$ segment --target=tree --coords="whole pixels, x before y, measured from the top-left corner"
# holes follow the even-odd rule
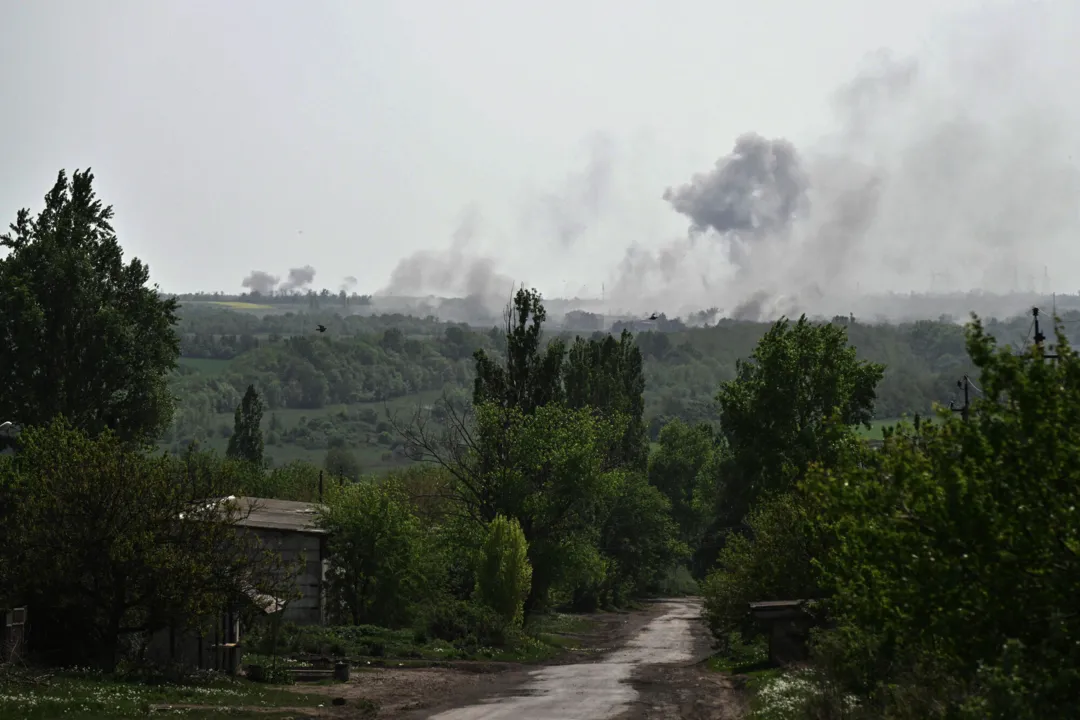
[[[692,426],[676,419],[665,425],[659,435],[659,448],[648,457],[648,475],[650,483],[661,490],[671,503],[671,513],[678,524],[682,541],[696,543],[702,530],[703,519],[694,501],[699,474],[711,458],[715,443],[712,427],[704,423]]]
[[[513,304],[506,312],[506,365],[500,365],[482,350],[475,351],[476,375],[473,401],[475,405],[493,403],[506,407],[515,407],[527,414],[544,405],[562,400],[561,375],[565,348],[561,340],[555,339],[542,349],[542,326],[547,316],[539,292],[522,288],[516,292]]]
[[[258,393],[253,385],[249,385],[245,394],[235,411],[234,418],[234,430],[229,439],[226,453],[227,457],[244,460],[257,465],[263,465],[264,439],[261,428],[261,424],[263,413],[263,403]]]
[[[586,341],[578,337],[567,354],[564,370],[564,381],[566,404],[574,409],[589,407],[602,414],[610,416],[617,414],[622,416],[627,430],[610,452],[613,465],[645,471],[648,454],[648,441],[643,417],[645,408],[644,396],[645,382],[641,352],[634,342],[632,334],[624,329],[618,341],[610,335]]]
[[[883,377],[884,365],[859,360],[854,347],[847,345],[846,328],[838,325],[810,323],[803,315],[793,326],[786,318],[777,322],[758,343],[750,361],[738,361],[735,379],[722,385],[716,397],[720,410],[721,434],[729,454],[717,500],[718,510],[729,526],[740,521],[756,498],[766,493],[785,491],[804,475],[812,462],[828,462],[834,457],[846,427],[862,424],[868,425],[873,416],[876,385]]]
[[[107,430],[93,438],[58,418],[44,428],[25,428],[20,435],[21,449],[1,484],[12,503],[5,525],[2,553],[6,593],[28,606],[35,623],[31,649],[46,662],[113,668],[123,637],[139,637],[170,626],[183,630],[238,600],[253,588],[266,592],[276,585],[284,567],[273,554],[261,550],[255,537],[235,530],[242,511],[232,505],[206,502],[236,492],[226,476],[194,455],[184,458],[142,454]]]
[[[996,344],[977,319],[968,328],[968,351],[979,372],[981,395],[974,400],[968,422],[943,414],[938,422],[899,428],[886,442],[882,452],[831,468],[818,468],[804,483],[813,498],[822,536],[833,538],[833,547],[819,559],[824,585],[833,593],[829,609],[843,643],[844,677],[865,693],[879,717],[894,717],[905,697],[895,691],[898,683],[923,680],[920,696],[928,700],[919,717],[1014,718],[1066,717],[1073,713],[1080,680],[1080,615],[1076,611],[1080,582],[1080,358],[1059,332],[1056,363],[1046,362],[1038,348],[1020,356]]]
[[[328,449],[324,463],[324,468],[329,474],[355,482],[359,480],[362,473],[362,469],[354,454],[348,449],[342,446],[336,446]]]
[[[16,419],[24,426],[43,425],[62,414],[76,427],[94,435],[110,428],[123,440],[155,442],[172,419],[174,400],[166,385],[179,353],[179,340],[175,331],[177,302],[160,296],[156,287],[148,287],[148,268],[136,258],[126,263],[111,224],[114,210],[97,199],[92,186],[94,177],[89,170],[68,176],[62,170],[45,200],[45,208],[33,219],[27,209],[19,211],[9,233],[0,237],[0,245],[10,251],[0,262],[0,341],[5,349],[0,354],[0,416]]]
[[[689,548],[679,537],[679,527],[672,518],[670,502],[660,490],[650,484],[642,473],[623,473],[609,508],[605,514],[598,544],[604,556],[609,559],[605,590],[607,597],[600,599],[619,606],[631,597],[656,591],[662,578],[689,554]]]
[[[331,562],[326,580],[331,615],[338,620],[355,624],[395,625],[406,620],[411,607],[402,602],[416,578],[420,533],[419,522],[410,509],[408,497],[394,483],[376,484],[368,481],[328,487],[326,506],[320,511],[319,522],[329,532],[328,549]]]
[[[476,593],[482,603],[493,610],[508,626],[519,626],[523,618],[523,606],[530,590],[532,571],[527,555],[527,542],[519,524],[516,520],[499,515],[489,524],[487,536],[481,549],[477,575]]]

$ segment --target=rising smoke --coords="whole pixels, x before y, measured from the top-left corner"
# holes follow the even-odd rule
[[[496,271],[494,259],[473,251],[472,246],[480,230],[481,218],[478,208],[474,206],[466,209],[451,239],[450,247],[444,251],[428,250],[420,251],[400,261],[392,272],[388,286],[379,295],[418,296],[429,294],[448,296],[484,298],[506,297],[514,283],[510,278]]]
[[[657,179],[650,198],[687,220],[688,230],[674,239],[641,229],[608,275],[605,298],[610,309],[637,312],[665,310],[669,316],[714,305],[726,316],[759,319],[801,312],[828,315],[892,316],[890,306],[873,304],[866,296],[886,292],[966,291],[979,288],[996,293],[1030,289],[1021,280],[1043,272],[1043,266],[1080,262],[1080,168],[1080,109],[1065,89],[1080,70],[1080,49],[1070,29],[1080,26],[1080,3],[1028,3],[1009,9],[983,10],[966,17],[918,58],[897,58],[884,51],[869,56],[861,70],[831,95],[832,130],[815,142],[799,144],[749,131],[736,138],[729,153],[701,159],[703,171],[684,181]],[[610,141],[598,140],[588,152],[583,171],[572,173],[561,188],[534,196],[523,214],[523,227],[543,234],[549,256],[579,248],[603,215],[628,215],[649,197],[615,206],[615,151]],[[384,293],[494,296],[503,302],[512,283],[477,246],[479,212],[473,210],[459,225],[448,250],[419,252],[399,262]]]
[[[253,292],[265,295],[272,293],[280,282],[280,278],[263,271],[255,270],[242,280],[241,286]]]
[[[688,235],[652,249],[631,246],[615,272],[612,285],[616,302],[627,307],[722,305],[726,315],[761,319],[796,312],[840,314],[866,306],[859,298],[876,291],[927,291],[936,277],[936,291],[982,289],[1005,292],[1017,289],[1017,278],[1041,275],[1044,264],[1079,259],[1070,240],[1080,232],[1079,111],[1060,90],[1068,72],[1080,71],[1080,54],[1065,30],[1056,36],[1046,28],[1074,26],[1080,13],[1066,4],[1057,7],[1072,19],[1047,23],[1048,6],[1029,5],[1005,15],[985,14],[969,22],[964,35],[926,62],[898,60],[883,52],[869,57],[863,71],[833,94],[834,132],[800,150],[784,139],[767,139],[749,132],[709,170],[662,195],[672,209],[689,219]],[[888,314],[888,308],[877,308],[864,314]]]
[[[308,265],[298,268],[293,268],[288,271],[288,276],[285,282],[281,285],[280,290],[284,292],[289,291],[301,290],[311,285],[314,280],[316,272],[314,268]]]

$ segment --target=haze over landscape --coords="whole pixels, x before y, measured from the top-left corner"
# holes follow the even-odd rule
[[[549,3],[541,10],[476,0],[453,8],[435,2],[262,4],[256,14],[245,4],[123,2],[19,4],[0,29],[1,89],[12,102],[2,118],[3,207],[32,207],[57,166],[93,167],[104,194],[117,207],[117,231],[127,251],[147,261],[162,289],[175,292],[323,287],[389,296],[483,296],[488,305],[504,303],[514,282],[528,282],[553,297],[603,298],[611,310],[679,314],[702,307],[763,318],[785,312],[889,314],[888,301],[863,297],[884,292],[1076,292],[1080,269],[1080,105],[1064,88],[1080,68],[1080,48],[1071,42],[1080,17],[1076,3],[860,3],[832,0],[803,9],[776,1],[735,8],[728,3],[624,4],[613,18],[604,2]]]
[[[0,212],[0,581],[0,718],[110,720],[176,712],[204,719],[323,718],[343,720],[1037,720],[1075,717],[1080,683],[1080,185],[1080,4],[1075,0],[580,1],[356,0],[55,0],[0,3]]]

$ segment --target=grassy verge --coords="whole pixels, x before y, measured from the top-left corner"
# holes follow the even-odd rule
[[[593,625],[586,617],[564,614],[553,614],[530,619],[524,633],[500,646],[485,645],[466,640],[454,642],[428,637],[423,633],[408,629],[396,630],[369,625],[330,627],[283,627],[278,638],[278,661],[282,666],[300,668],[310,666],[316,658],[346,658],[356,667],[420,667],[462,661],[535,663],[550,659],[562,652],[579,646],[577,635],[587,632]],[[244,657],[244,664],[269,665],[274,661],[266,654],[270,646],[268,638],[261,638]]]
[[[295,708],[316,708],[326,702],[324,698],[231,678],[207,676],[190,684],[149,684],[80,671],[66,671],[34,679],[28,673],[0,675],[0,717],[27,720],[51,720],[55,718],[78,718],[82,720],[106,720],[114,718],[146,717],[152,708],[167,706],[183,709],[186,718],[259,718],[296,717]],[[288,712],[274,713],[273,708],[290,708]]]
[[[708,667],[713,671],[752,676],[767,674],[770,670],[768,659],[768,646],[766,638],[760,637],[745,641],[739,633],[732,633],[728,640],[726,650],[711,657],[708,662]]]

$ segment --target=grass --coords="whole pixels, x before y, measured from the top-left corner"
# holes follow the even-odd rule
[[[768,655],[768,645],[766,639],[762,637],[755,638],[748,642],[744,641],[740,634],[736,632],[729,637],[726,651],[712,656],[708,661],[708,667],[714,671],[753,676],[769,672]]]
[[[315,695],[299,693],[237,679],[215,676],[208,676],[191,684],[150,684],[125,680],[84,671],[66,671],[36,682],[10,674],[0,679],[0,717],[27,720],[42,720],[67,717],[91,720],[147,716],[152,706],[186,706],[184,716],[206,719],[215,718],[263,718],[296,717],[296,712],[282,713],[267,712],[273,708],[316,708],[326,700]]]
[[[284,408],[264,411],[263,430],[269,430],[271,415],[275,417],[283,433],[304,423],[321,420],[329,420],[335,423],[347,423],[347,418],[367,409],[374,410],[380,422],[385,421],[387,411],[406,425],[419,407],[428,408],[442,396],[442,391],[436,390],[408,395],[383,402],[326,405],[317,409]],[[347,447],[355,456],[365,474],[381,474],[412,463],[392,453],[390,447],[375,442],[376,433],[368,433],[370,441],[351,444]],[[304,461],[322,467],[327,451],[323,448],[307,448],[302,445],[283,441],[279,444],[266,444],[264,454],[277,466],[296,461]],[[212,433],[200,446],[205,449],[211,449],[223,455],[229,441],[219,430],[233,427],[234,417],[232,413],[217,413],[206,429]],[[205,373],[222,372],[229,360],[181,359],[183,363]],[[168,449],[169,445],[163,442],[161,449]]]
[[[219,359],[199,358],[179,357],[178,364],[202,374],[211,375],[218,375],[224,373],[232,361],[228,359]]]
[[[877,419],[872,421],[869,429],[864,426],[857,426],[856,431],[863,439],[874,440],[884,440],[883,430],[893,426],[902,421],[910,424],[914,420],[910,417],[895,417],[893,418]],[[920,422],[934,422],[934,416],[922,416]]]
[[[478,646],[472,643],[452,643],[409,629],[396,630],[370,625],[327,627],[283,626],[278,639],[279,661],[287,667],[303,668],[309,665],[311,656],[345,657],[358,667],[414,667],[458,661],[476,661],[532,663],[544,661],[579,645],[577,636],[586,632],[594,625],[588,618],[569,614],[553,614],[530,618],[525,635],[504,647]],[[263,654],[249,653],[244,656],[244,664],[269,665],[273,659]],[[252,645],[264,650],[267,638],[262,642],[254,641]]]

